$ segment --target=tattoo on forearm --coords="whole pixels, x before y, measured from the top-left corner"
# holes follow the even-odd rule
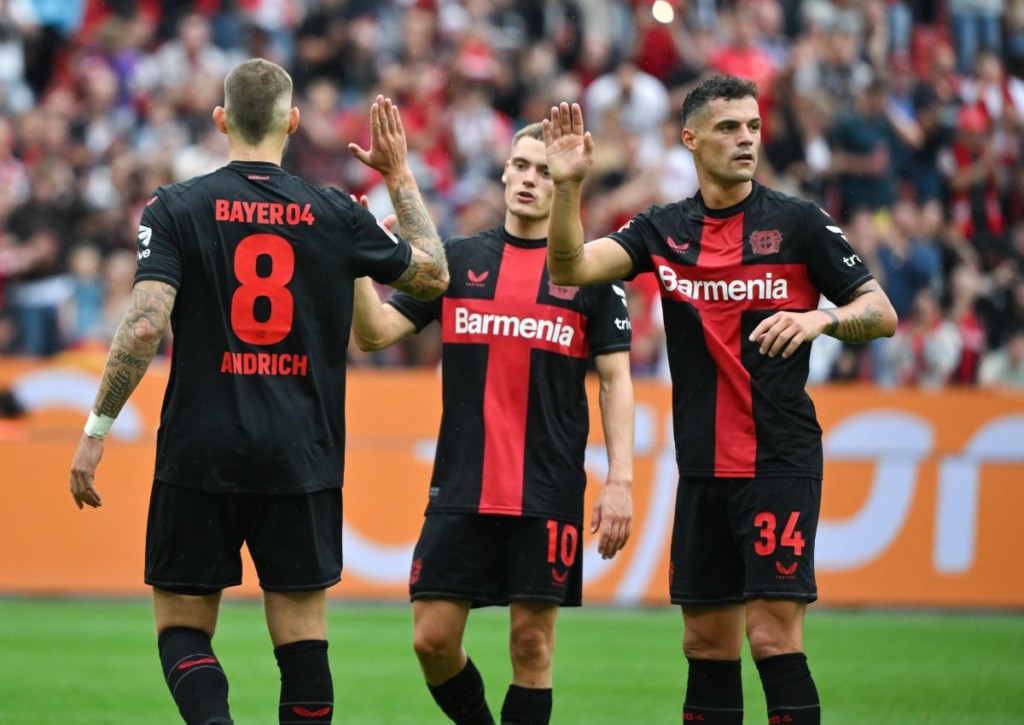
[[[169,322],[174,299],[177,292],[172,286],[160,283],[155,289],[150,285],[136,286],[127,310],[115,334],[106,363],[95,405],[96,411],[101,414],[116,417],[143,376],[156,352],[164,330]]]
[[[567,262],[571,262],[578,258],[583,254],[584,246],[581,242],[568,249],[562,249],[551,247],[548,248],[548,255],[551,260],[558,263]]]
[[[414,257],[408,268],[396,281],[396,286],[418,297],[432,297],[437,294],[439,283],[447,279],[447,264],[443,246],[414,181],[404,180],[399,182],[391,192],[392,201],[397,215],[403,237],[412,245],[426,254],[427,259]]]
[[[882,322],[882,313],[869,303],[863,311],[855,316],[838,321],[837,330],[829,334],[845,342],[858,343],[865,343],[878,337],[878,331]]]

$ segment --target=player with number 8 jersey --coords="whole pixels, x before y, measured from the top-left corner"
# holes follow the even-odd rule
[[[254,58],[234,68],[224,81],[225,104],[214,109],[213,122],[228,138],[229,164],[209,174],[159,188],[144,208],[138,236],[138,268],[129,306],[112,342],[95,402],[71,466],[71,492],[79,508],[102,505],[94,481],[106,434],[152,360],[169,324],[174,330],[171,371],[162,408],[146,535],[145,582],[152,586],[159,654],[167,685],[187,725],[229,725],[228,680],[212,648],[222,590],[242,582],[241,546],[248,547],[263,592],[266,619],[280,673],[279,722],[331,723],[334,707],[326,634],[326,589],[340,581],[342,566],[342,497],[346,355],[352,320],[354,279],[366,275],[428,301],[445,290],[449,278],[443,249],[408,166],[406,140],[397,107],[380,95],[371,108],[371,149],[348,145],[355,157],[382,175],[403,229],[402,238],[395,236],[346,193],[309,184],[280,167],[288,137],[298,129],[299,109],[292,106],[292,80],[282,67]]]
[[[351,293],[344,292],[355,277],[368,275],[385,284],[394,281],[409,265],[410,246],[378,224],[374,217],[346,194],[331,188],[318,188],[268,162],[234,161],[213,173],[158,189],[143,213],[137,280],[160,280],[179,288],[171,327],[187,331],[174,337],[172,365],[158,437],[156,478],[167,483],[221,492],[296,493],[336,487],[341,484],[344,461],[344,414],[346,349],[352,313]]]

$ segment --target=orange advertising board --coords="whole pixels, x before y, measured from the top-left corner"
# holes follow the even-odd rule
[[[1016,567],[1024,557],[1020,520],[1024,505],[1024,396],[968,389],[887,391],[857,386],[812,389],[825,437],[825,492],[815,558],[822,604],[1024,609],[1024,581]],[[45,363],[0,359],[0,388],[11,387],[31,412],[18,422],[0,421],[0,524],[7,545],[0,569],[0,593],[117,595],[145,593],[142,577],[144,531],[158,417],[168,370],[158,364],[151,369],[112,429],[96,481],[104,502],[100,510],[77,510],[68,491],[68,470],[86,413],[94,397],[103,360],[88,356]],[[404,599],[412,548],[422,519],[440,410],[440,378],[435,371],[352,371],[349,377],[347,464],[345,498],[345,574],[330,596],[357,599]],[[610,562],[599,558],[593,537],[585,538],[585,597],[588,602],[666,604],[669,545],[676,480],[668,387],[655,381],[636,381],[637,412],[633,536],[626,549]],[[588,507],[603,481],[604,458],[595,388],[591,388],[592,443],[588,453]],[[238,593],[255,595],[259,590],[250,564]]]

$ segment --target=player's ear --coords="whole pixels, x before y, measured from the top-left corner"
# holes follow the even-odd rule
[[[214,123],[221,133],[226,134],[228,133],[226,121],[226,112],[223,106],[217,106],[213,111],[212,116]]]
[[[507,184],[507,171],[510,164],[510,160],[506,160],[503,173],[501,177],[501,181],[503,184]]]
[[[695,148],[695,139],[696,135],[692,129],[684,128],[681,133],[681,140],[684,146],[685,147],[692,152]]]
[[[300,118],[300,112],[298,107],[292,107],[289,112],[289,116],[288,135],[291,135],[295,133],[298,127]]]

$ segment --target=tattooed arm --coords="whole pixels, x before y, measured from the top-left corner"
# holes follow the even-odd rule
[[[397,107],[389,99],[379,96],[371,108],[371,147],[366,151],[353,142],[348,145],[350,152],[363,163],[382,174],[396,213],[402,236],[412,245],[413,251],[409,266],[391,285],[421,300],[430,300],[444,292],[448,284],[448,268],[443,246],[435,227],[428,214],[415,179],[407,164],[407,143],[403,125]]]
[[[139,282],[135,285],[128,308],[115,334],[108,356],[92,411],[95,416],[116,418],[145,373],[156,352],[169,321],[177,292],[175,288],[167,283],[149,280]],[[103,438],[83,433],[72,464],[71,475],[71,493],[80,510],[85,504],[96,508],[101,505],[101,498],[94,487],[95,471],[103,452]]]
[[[897,316],[887,296],[876,281],[871,280],[858,287],[848,296],[843,305],[834,309],[818,309],[803,313],[779,312],[761,321],[751,334],[748,340],[759,343],[760,353],[774,357],[780,353],[784,357],[788,357],[804,342],[810,342],[823,333],[845,342],[864,343],[879,337],[890,337],[896,332]]]
[[[828,316],[828,323],[822,333],[845,342],[856,343],[864,343],[882,336],[890,337],[895,333],[897,322],[896,314],[888,298],[876,281],[869,281],[854,290],[847,298],[842,306],[835,309],[824,309],[818,310]]]

